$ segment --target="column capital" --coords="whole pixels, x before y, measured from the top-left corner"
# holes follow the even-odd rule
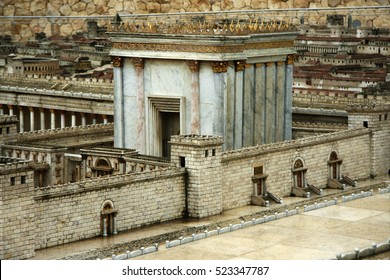
[[[187,60],[186,63],[192,73],[199,72],[199,62],[196,60]]]
[[[214,73],[223,73],[227,72],[227,69],[230,63],[227,61],[219,61],[217,62],[212,62],[212,68]]]
[[[266,64],[262,63],[256,63],[255,66],[258,67],[262,67]]]
[[[268,67],[274,66],[275,62],[267,62],[266,65]]]
[[[122,67],[123,65],[123,59],[122,57],[114,56],[112,58],[113,63],[113,67]]]
[[[135,68],[138,68],[143,69],[144,65],[144,60],[143,58],[133,57],[135,58],[131,58],[131,61]]]
[[[287,64],[290,65],[294,64],[294,61],[296,56],[293,54],[291,54],[287,56]]]
[[[247,60],[238,60],[240,61],[235,61],[234,63],[235,67],[235,71],[237,72],[239,71],[243,71],[245,69],[246,61]]]
[[[30,107],[32,106],[28,107],[30,112],[33,112],[34,111],[34,107]]]
[[[286,63],[283,61],[278,61],[277,64],[278,66],[282,66]]]

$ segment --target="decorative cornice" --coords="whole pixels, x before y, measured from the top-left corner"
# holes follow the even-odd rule
[[[190,60],[186,61],[187,64],[192,73],[193,73],[199,72],[199,62],[196,60]]]
[[[293,47],[294,40],[290,40],[288,41],[262,42],[244,44],[240,45],[226,45],[222,46],[214,45],[197,45],[175,44],[143,43],[121,42],[113,42],[113,48],[116,49],[128,50],[149,51],[179,52],[209,53],[239,53],[249,49],[261,49],[284,48],[288,48]]]
[[[122,57],[114,56],[113,58],[112,56],[113,66],[114,67],[122,67],[123,65],[123,59]]]
[[[212,68],[214,73],[223,73],[227,72],[227,70],[230,64],[228,61],[220,61],[218,62],[212,62]]]
[[[240,61],[235,61],[235,70],[236,72],[241,71],[243,71],[245,69],[246,61],[244,60],[238,60]]]
[[[138,68],[143,69],[144,65],[144,60],[145,59],[141,58],[133,57],[135,58],[131,58],[131,61],[135,68]]]

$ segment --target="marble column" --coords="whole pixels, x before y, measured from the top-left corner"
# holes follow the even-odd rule
[[[55,111],[54,109],[50,109],[50,129],[55,129]]]
[[[102,115],[103,119],[103,124],[107,124],[108,122],[108,117],[106,115]]]
[[[144,60],[141,58],[132,58],[131,60],[135,68],[136,84],[137,116],[137,127],[136,131],[137,139],[137,149],[143,154],[146,150],[146,146],[145,113],[145,104],[144,81]]]
[[[285,112],[284,133],[284,139],[287,140],[291,140],[292,138],[292,99],[293,77],[293,67],[295,56],[296,55],[289,55],[287,58],[286,67],[285,82],[286,80],[285,91],[286,91],[285,98]]]
[[[0,105],[0,115],[3,115],[4,114],[3,105]]]
[[[94,126],[97,122],[96,118],[96,114],[93,114],[92,117],[92,124],[94,124]]]
[[[33,107],[29,107],[30,117],[30,131],[34,131],[35,127],[34,126],[35,122],[34,117],[34,109]]]
[[[234,132],[234,136],[235,134],[234,143],[234,149],[238,149],[242,147],[243,145],[243,114],[244,116],[243,107],[243,88],[244,82],[243,84],[244,75],[245,63],[243,62],[242,61],[238,68],[236,68],[235,77],[235,105]]]
[[[40,112],[40,130],[45,130],[45,112],[44,108],[39,108]]]
[[[124,130],[123,123],[124,121],[123,116],[124,118],[123,110],[124,112],[123,105],[123,57],[113,57],[113,64],[114,78],[115,76],[114,83],[114,135],[115,133],[114,142],[114,147],[120,148],[124,148]]]
[[[275,62],[267,62],[266,73],[266,120],[265,139],[265,143],[270,143],[274,142],[275,122]]]
[[[72,112],[71,115],[71,127],[75,127],[76,125],[76,116],[75,112]]]
[[[229,66],[229,62],[225,61],[221,62],[213,62],[212,67],[214,74],[214,87],[215,93],[213,97],[212,95],[213,101],[214,110],[213,125],[213,135],[223,136],[226,133],[224,133],[226,125],[225,114],[224,115],[225,109],[225,104],[227,92],[227,70]],[[222,148],[227,148],[224,144]]]
[[[285,100],[285,96],[286,92],[285,87],[285,62],[283,61],[278,61],[277,64],[277,77],[276,88],[277,86],[276,93],[276,122],[275,141],[283,141],[284,139],[284,132]]]
[[[255,87],[255,97],[254,120],[254,145],[259,145],[265,142],[264,136],[265,124],[265,103],[266,89],[265,66],[263,63],[257,63],[255,71],[256,82]]]
[[[81,112],[80,111],[81,119],[81,125],[84,126],[86,125],[86,118],[85,113]]]
[[[23,107],[19,107],[19,132],[24,132],[24,116]]]
[[[65,111],[61,111],[61,128],[65,128],[66,123],[65,122]]]
[[[113,225],[113,234],[116,235],[117,233],[117,227],[116,214],[114,214],[112,215]]]
[[[12,116],[14,115],[13,106],[14,105],[8,105],[9,111],[9,115]]]
[[[103,222],[103,226],[102,224],[103,228],[103,236],[106,237],[107,235],[107,219],[104,215]]]
[[[253,113],[254,101],[254,64],[245,64],[244,81],[244,99],[243,108],[244,106],[243,115],[243,146],[248,147],[253,145],[253,130],[254,122],[253,124],[254,117]]]
[[[187,64],[191,72],[191,133],[194,134],[199,134],[200,132],[200,102],[199,81],[199,62],[194,60],[192,61],[187,61]]]

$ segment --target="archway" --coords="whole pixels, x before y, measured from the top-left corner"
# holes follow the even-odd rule
[[[298,159],[294,162],[292,170],[294,181],[294,186],[298,188],[304,188],[306,185],[306,173],[307,169],[304,165],[303,160],[299,159]]]
[[[104,201],[101,211],[101,217],[100,221],[101,225],[101,232],[104,237],[113,234],[117,234],[117,227],[116,220],[117,210],[115,209],[112,201],[106,201],[105,203]]]
[[[329,157],[328,165],[329,167],[329,178],[339,180],[337,179],[341,178],[341,167],[342,159],[340,159],[335,151],[332,151]]]
[[[95,166],[90,168],[94,171],[96,177],[106,176],[107,175],[111,175],[113,171],[113,168],[112,168],[110,163],[109,160],[108,160],[104,158],[99,158],[96,162]]]

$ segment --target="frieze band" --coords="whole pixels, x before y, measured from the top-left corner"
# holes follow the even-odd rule
[[[281,48],[292,48],[294,41],[293,40],[289,41],[262,42],[261,42],[230,46],[201,45],[194,45],[172,44],[162,44],[140,43],[113,42],[113,48],[116,49],[129,50],[152,51],[181,52],[209,53],[235,53],[242,52],[249,49],[258,49]]]

